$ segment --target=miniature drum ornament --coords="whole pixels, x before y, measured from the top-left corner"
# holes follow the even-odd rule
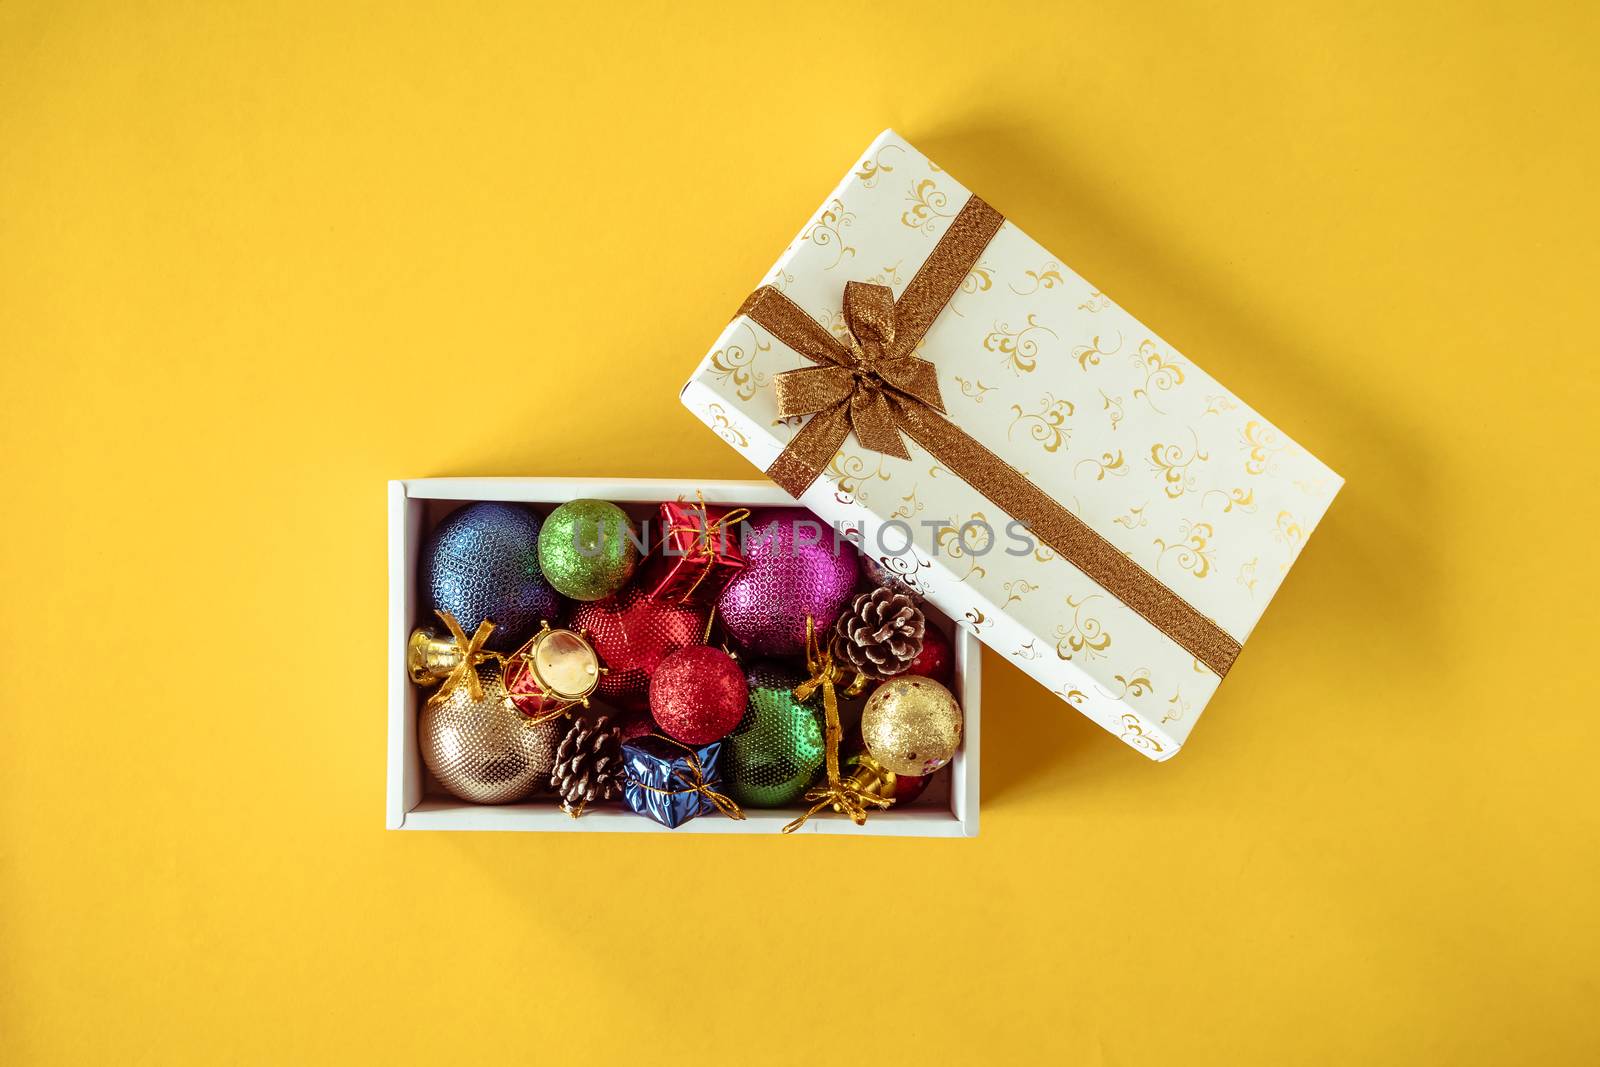
[[[596,653],[583,632],[552,628],[545,622],[535,635],[506,662],[503,678],[509,698],[519,711],[526,716],[544,718],[560,714],[577,705],[586,707],[605,670],[600,664]]]

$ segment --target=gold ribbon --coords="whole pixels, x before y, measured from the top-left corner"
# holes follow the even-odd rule
[[[482,701],[484,694],[476,669],[479,663],[492,660],[504,665],[505,659],[501,654],[482,648],[496,627],[487,619],[480,622],[473,636],[469,639],[453,614],[448,611],[435,609],[437,614],[447,629],[453,642],[462,654],[461,659],[429,698],[429,704],[442,700],[456,687],[465,683],[473,701]]]
[[[977,196],[971,196],[897,300],[889,287],[852,281],[845,285],[844,310],[848,339],[842,342],[779,291],[767,285],[755,291],[738,310],[815,365],[783,372],[775,378],[779,418],[810,416],[765,473],[797,499],[821,474],[851,433],[868,449],[908,460],[904,437],[909,437],[952,473],[1024,525],[1043,542],[1221,678],[1241,651],[1239,642],[979,442],[946,419],[933,365],[914,354],[930,326],[949,302],[1005,219]]]
[[[857,696],[867,683],[865,676],[857,675],[848,681],[849,673],[834,662],[826,638],[818,638],[812,616],[808,616],[806,660],[810,677],[793,690],[795,697],[802,701],[808,700],[820,689],[823,695],[826,728],[825,732],[826,784],[807,791],[802,799],[812,807],[782,828],[783,833],[790,833],[802,827],[810,817],[831,806],[850,817],[856,825],[863,825],[868,819],[868,807],[888,808],[893,801],[863,791],[858,783],[850,779],[841,779],[839,753],[842,732],[838,709],[836,688],[843,685],[846,696]]]
[[[743,821],[746,817],[741,808],[733,799],[711,787],[706,781],[704,769],[695,750],[663,734],[650,734],[683,750],[687,755],[689,774],[678,768],[673,768],[672,776],[683,783],[687,788],[672,790],[662,789],[643,782],[628,774],[628,780],[642,789],[662,795],[672,796],[698,793],[710,801],[717,810],[728,818]]]
[[[716,557],[713,532],[720,541],[729,526],[734,526],[748,518],[752,512],[747,508],[735,508],[715,523],[710,522],[708,508],[702,491],[696,490],[702,522],[698,528],[673,524],[667,528],[669,533],[697,533],[703,530],[705,535],[704,565],[689,588],[679,597],[679,604],[687,603],[699,586],[715,567]]]

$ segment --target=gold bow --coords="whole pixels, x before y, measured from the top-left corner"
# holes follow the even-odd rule
[[[896,305],[891,288],[851,280],[845,285],[843,305],[848,342],[823,348],[828,363],[785,371],[774,381],[780,418],[814,415],[811,425],[827,440],[831,455],[852,431],[864,447],[903,459],[911,458],[900,433],[898,406],[910,400],[944,413],[934,365],[910,353],[916,341],[902,331],[897,344]]]
[[[762,286],[738,310],[813,365],[783,372],[775,380],[779,416],[789,418],[809,415],[765,473],[797,499],[820,477],[852,432],[867,449],[903,459],[910,458],[903,437],[909,437],[943,467],[1023,525],[1038,539],[1222,678],[1240,652],[1240,642],[998,456],[945,417],[932,364],[912,354],[976,264],[1004,220],[992,207],[973,195],[950,222],[934,248],[896,300],[886,287],[857,282],[846,283],[844,305],[848,342],[841,341],[775,287]]]
[[[855,780],[841,780],[839,752],[842,731],[839,716],[836,689],[843,685],[845,696],[857,696],[865,687],[869,679],[858,674],[851,678],[850,673],[834,662],[827,641],[817,635],[813,618],[808,615],[806,660],[810,677],[793,690],[796,699],[807,700],[821,689],[825,712],[825,751],[827,774],[826,784],[807,791],[802,799],[813,806],[782,828],[782,833],[790,833],[804,825],[811,816],[831,806],[848,815],[856,825],[863,825],[868,819],[868,807],[888,808],[893,801],[863,791]]]
[[[482,701],[484,694],[476,669],[479,663],[490,660],[504,664],[504,657],[483,647],[495,628],[494,624],[486,619],[480,622],[473,636],[469,639],[451,612],[436,609],[436,613],[445,625],[453,642],[461,652],[461,658],[434,693],[429,698],[429,704],[443,700],[456,686],[465,683],[473,701]]]

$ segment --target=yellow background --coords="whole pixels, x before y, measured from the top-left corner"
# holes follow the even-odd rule
[[[91,1061],[679,1062],[983,1062],[1049,1052],[1079,1063],[1593,1062],[1597,1054],[1596,557],[1597,108],[1592,4],[848,4],[596,6],[0,3],[0,591],[0,1060]],[[1152,766],[991,657],[984,694],[982,836],[971,842],[384,833],[384,479],[448,473],[745,477],[749,468],[678,406],[676,391],[724,320],[862,147],[891,124],[1343,474],[1349,483],[1183,755]]]

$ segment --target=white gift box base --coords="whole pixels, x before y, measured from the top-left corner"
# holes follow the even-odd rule
[[[700,490],[709,504],[756,507],[795,506],[792,498],[768,481],[685,482],[647,479],[619,480],[568,478],[440,478],[388,482],[389,602],[387,828],[413,830],[615,831],[695,833],[777,833],[798,814],[798,809],[746,809],[744,821],[707,813],[670,830],[619,805],[592,809],[576,820],[562,812],[550,796],[507,805],[481,805],[460,801],[442,790],[423,766],[417,736],[417,716],[426,694],[408,680],[406,644],[413,627],[427,622],[428,608],[418,597],[418,564],[426,535],[443,516],[461,504],[479,501],[513,501],[548,508],[572,499],[597,498],[644,509]],[[930,606],[929,620],[950,634],[955,653],[955,692],[965,715],[963,747],[912,807],[873,814],[863,827],[829,811],[810,818],[799,833],[945,837],[975,836],[978,828],[979,642]]]

